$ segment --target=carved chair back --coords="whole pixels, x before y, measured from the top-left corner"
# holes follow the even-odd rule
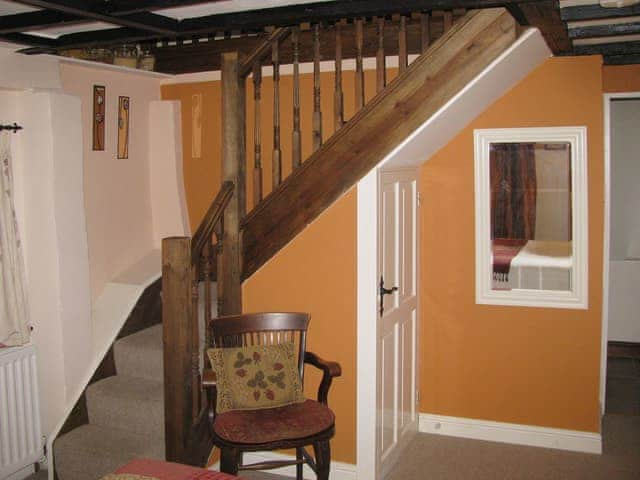
[[[301,381],[304,379],[304,359],[306,348],[306,336],[310,317],[308,313],[288,312],[270,312],[266,313],[251,313],[214,318],[209,321],[210,337],[214,347],[223,348],[262,345],[271,345],[292,342],[297,353],[297,363]]]

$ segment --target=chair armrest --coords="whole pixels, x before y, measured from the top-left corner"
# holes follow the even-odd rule
[[[318,401],[327,405],[328,394],[333,378],[341,376],[341,366],[336,362],[324,360],[315,354],[307,351],[304,357],[304,363],[307,363],[323,371],[323,375],[318,390]]]
[[[202,387],[206,394],[208,406],[208,416],[212,426],[216,413],[217,391],[217,378],[215,372],[209,368],[205,368],[202,373]]]

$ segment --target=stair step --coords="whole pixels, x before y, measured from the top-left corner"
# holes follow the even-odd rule
[[[164,412],[163,383],[155,380],[119,375],[115,375],[99,381],[89,386],[86,391],[87,406],[90,424],[118,429],[164,442]]]
[[[134,458],[145,458],[164,459],[164,441],[160,439],[152,439],[133,435],[125,431],[88,424],[75,429],[57,439],[54,444],[55,469],[60,480],[91,480],[98,479],[116,469]]]
[[[163,381],[163,354],[162,325],[159,324],[120,339],[115,342],[114,347],[114,353],[116,368],[118,374],[132,377],[140,377],[159,381]]]

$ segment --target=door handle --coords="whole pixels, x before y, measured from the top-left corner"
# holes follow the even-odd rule
[[[384,280],[382,276],[380,278],[379,288],[380,304],[379,313],[380,311],[380,316],[382,316],[384,311],[384,295],[388,295],[398,290],[397,286],[391,287],[393,288],[388,289],[384,287]]]

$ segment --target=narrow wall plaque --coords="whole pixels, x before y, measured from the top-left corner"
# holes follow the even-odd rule
[[[105,147],[105,106],[106,90],[104,86],[94,85],[93,94],[93,151],[104,151]]]
[[[203,99],[201,93],[191,95],[192,97],[192,158],[200,158],[202,149],[202,105]]]
[[[126,96],[119,96],[118,121],[118,159],[128,159],[129,137],[130,106],[130,99]]]

